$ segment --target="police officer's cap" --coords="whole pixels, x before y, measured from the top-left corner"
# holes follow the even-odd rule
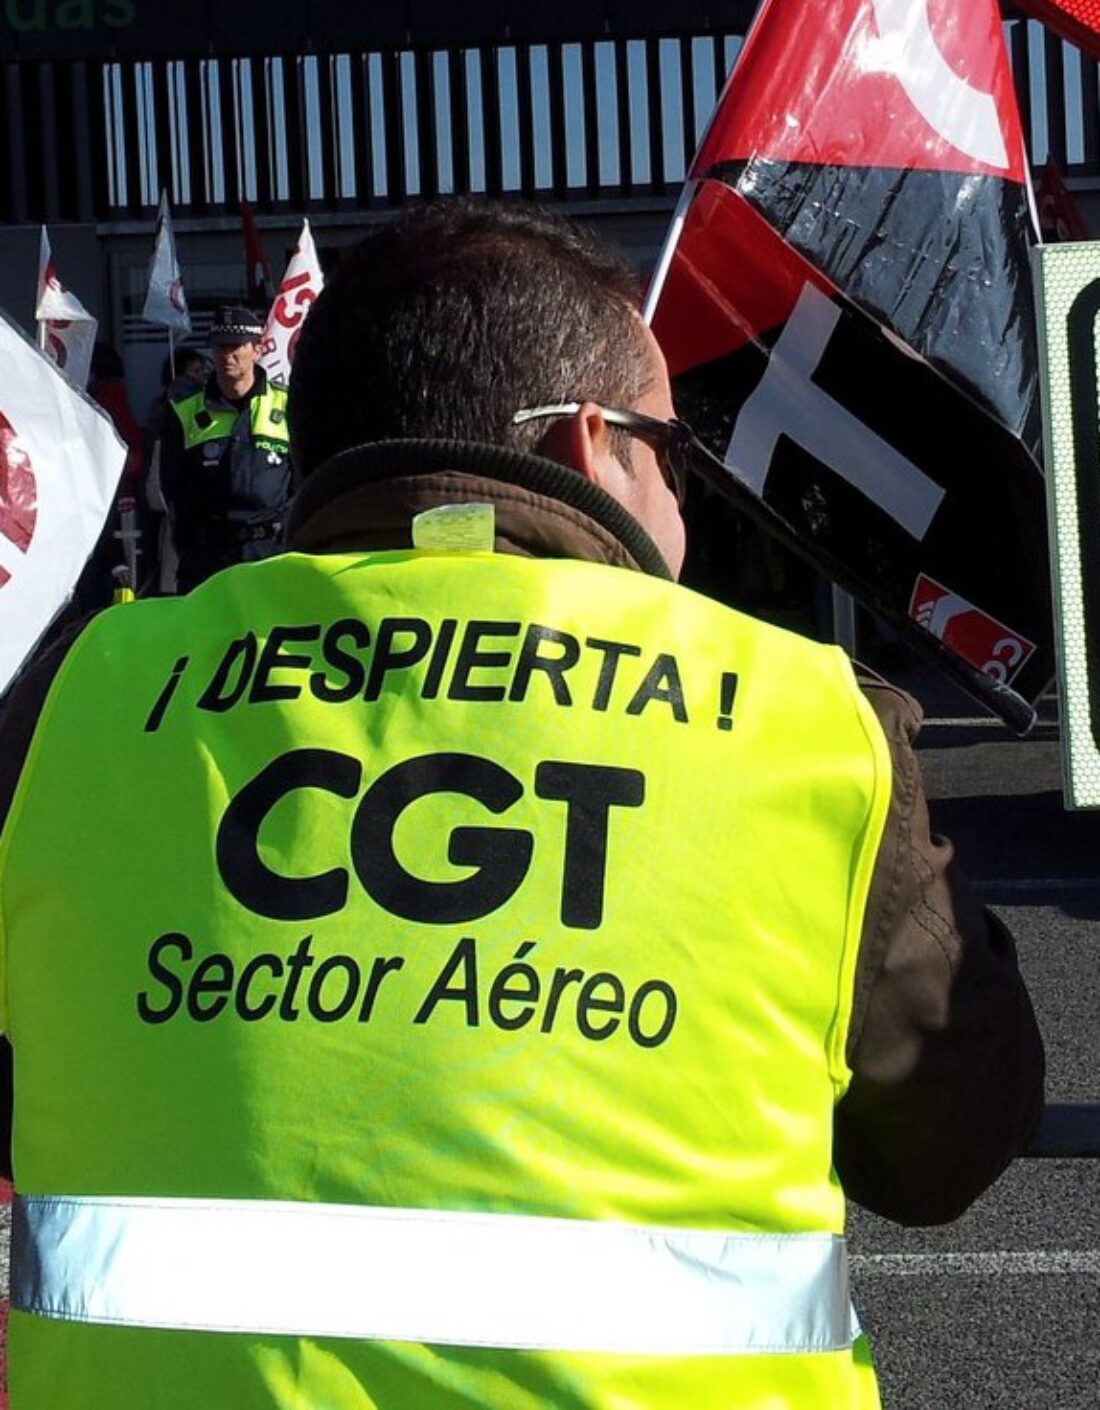
[[[258,316],[250,310],[242,307],[221,307],[216,313],[210,336],[210,343],[214,345],[239,344],[245,342],[259,342],[263,333],[263,325]]]

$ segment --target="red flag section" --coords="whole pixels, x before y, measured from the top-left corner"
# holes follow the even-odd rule
[[[835,0],[814,10],[813,23],[805,23],[805,8],[784,0],[765,0],[741,55],[736,74],[696,158],[692,175],[705,175],[721,163],[765,156],[771,161],[988,173],[1026,180],[1026,158],[998,5],[984,0]]]
[[[0,411],[0,538],[5,539],[22,554],[26,554],[34,534],[37,518],[37,483],[29,457],[15,430],[5,416]],[[0,588],[10,580],[11,573],[0,562]]]
[[[1016,0],[1017,8],[1030,14],[1095,58],[1100,59],[1100,0]]]
[[[247,297],[250,305],[265,309],[272,301],[274,290],[272,273],[264,255],[258,230],[250,203],[243,199],[240,204],[245,255]]]
[[[993,708],[1020,725],[1053,673],[1043,484],[1032,452],[1039,440],[1036,356],[1029,253],[1033,240],[1023,142],[996,0],[843,0],[818,9],[810,26],[799,0],[765,0],[697,159],[651,298],[654,329],[669,358],[680,408],[715,457],[705,476],[725,497],[750,510],[789,544],[932,652]]]
[[[693,178],[714,177],[733,187],[844,293],[924,356],[1038,451],[1040,434],[1029,248],[1033,241],[1023,140],[997,0],[842,0],[819,11],[812,27],[800,23],[802,8],[790,0],[766,0],[692,170]]]

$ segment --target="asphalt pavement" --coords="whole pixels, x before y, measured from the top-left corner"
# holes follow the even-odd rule
[[[906,1230],[852,1209],[851,1234],[856,1305],[873,1343],[886,1410],[1092,1410],[1100,1406],[1100,1159],[1025,1159],[1019,1162],[958,1222],[936,1230]],[[1041,702],[1039,725],[1022,741],[988,718],[963,695],[918,671],[906,683],[922,700],[928,718],[919,749],[935,828],[951,837],[974,884],[1012,930],[1045,1038],[1048,1058],[1048,1102],[1100,1103],[1100,813],[1068,813],[1063,806],[1060,745],[1054,700]]]

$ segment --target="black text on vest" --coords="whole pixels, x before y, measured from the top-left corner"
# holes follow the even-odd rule
[[[472,874],[455,881],[430,881],[409,872],[397,855],[393,838],[399,819],[418,799],[441,794],[463,795],[498,817],[506,813],[525,795],[523,783],[497,762],[470,754],[437,753],[418,756],[394,765],[368,786],[351,817],[349,852],[358,882],[377,905],[402,919],[434,925],[465,923],[491,915],[512,898],[528,874],[535,852],[537,837],[526,829],[501,826],[454,826],[446,840],[446,857],[452,866],[473,868]],[[216,835],[216,857],[222,880],[235,899],[254,913],[276,920],[312,920],[339,912],[346,904],[350,880],[348,868],[338,866],[307,878],[283,875],[270,868],[260,855],[260,828],[276,806],[301,789],[318,789],[350,801],[361,793],[363,764],[351,755],[327,749],[298,749],[278,756],[236,794],[226,809]],[[612,809],[640,809],[645,799],[645,777],[639,770],[561,761],[542,761],[534,769],[534,796],[550,804],[564,804],[564,839],[560,897],[560,923],[573,929],[594,930],[602,924]]]

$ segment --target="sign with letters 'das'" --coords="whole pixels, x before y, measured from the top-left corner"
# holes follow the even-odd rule
[[[1100,241],[1041,247],[1035,254],[1043,378],[1042,383],[1058,670],[1062,709],[1062,730],[1066,804],[1078,808],[1100,807],[1100,445],[1098,367],[1100,347]]]

